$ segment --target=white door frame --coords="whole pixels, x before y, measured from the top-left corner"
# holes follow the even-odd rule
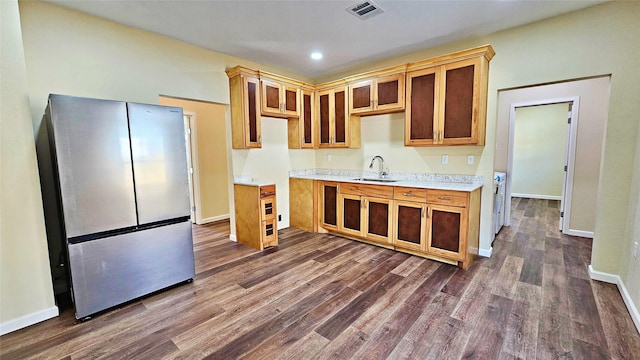
[[[196,113],[185,111],[182,114],[189,117],[190,141],[190,148],[191,164],[193,171],[191,174],[192,178],[192,185],[193,199],[194,203],[192,205],[196,209],[191,212],[195,215],[193,221],[197,224],[201,224],[203,223],[202,219],[201,206],[199,168],[198,156],[197,127],[197,122]]]
[[[572,187],[574,175],[576,142],[579,113],[579,96],[573,97],[535,100],[510,104],[508,156],[507,171],[506,195],[505,204],[505,225],[509,226],[510,222],[512,191],[511,193],[512,182],[514,142],[515,130],[515,118],[516,108],[532,106],[557,104],[558,103],[571,103],[569,131],[567,145],[566,163],[567,169],[564,174],[564,181],[560,212],[564,212],[563,219],[560,220],[562,234],[570,234],[570,226],[569,222],[570,216]]]

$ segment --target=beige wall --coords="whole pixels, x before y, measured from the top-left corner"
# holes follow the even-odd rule
[[[226,113],[228,105],[218,104],[165,97],[160,97],[159,104],[180,107],[186,112],[195,114],[195,128],[196,140],[192,145],[197,153],[197,164],[198,170],[193,185],[197,188],[196,192],[200,194],[199,199],[195,201],[202,223],[218,220],[229,217],[229,176],[227,156],[226,127]]]
[[[632,257],[633,243],[636,242],[640,245],[640,128],[639,126],[637,140],[635,145],[634,158],[634,173],[633,173],[629,208],[630,220],[627,225],[627,230],[630,240],[622,250],[623,256],[622,255],[621,273],[620,275],[631,297],[634,301],[637,309],[640,305],[640,281],[638,280],[640,272],[640,253],[637,260]]]
[[[609,2],[604,4],[487,36],[449,44],[362,67],[356,73],[433,56],[488,43],[494,47],[496,54],[490,65],[486,146],[480,149],[464,147],[452,149],[446,148],[431,148],[422,150],[404,149],[383,145],[363,146],[362,150],[354,150],[343,156],[334,157],[330,167],[346,168],[361,167],[365,157],[364,153],[385,155],[385,151],[407,154],[406,160],[390,164],[394,168],[437,169],[441,167],[434,161],[443,153],[454,154],[454,164],[450,163],[445,172],[458,173],[472,172],[485,178],[485,186],[482,195],[480,248],[486,250],[491,244],[491,181],[494,169],[493,158],[495,154],[498,90],[611,74],[611,93],[602,159],[601,174],[597,199],[592,264],[596,270],[614,274],[622,274],[621,264],[627,264],[623,257],[629,257],[630,232],[626,227],[633,219],[629,211],[629,196],[633,166],[633,155],[638,129],[637,115],[640,111],[637,85],[640,81],[637,60],[640,56],[640,47],[634,45],[640,36],[637,20],[640,16],[640,2]],[[473,171],[460,161],[463,156],[473,151],[481,154]],[[316,159],[319,167],[328,167],[324,157],[325,151],[318,151]],[[625,279],[626,282],[640,283],[640,277]],[[389,128],[386,124],[381,124],[380,129]],[[640,299],[636,296],[633,301],[640,304]],[[406,159],[395,154],[393,158]],[[422,156],[415,156],[418,150]],[[386,121],[391,122],[392,115]]]
[[[262,117],[262,150],[232,150],[233,175],[250,177],[259,182],[276,183],[276,199],[277,213],[282,215],[282,221],[278,222],[278,229],[289,227],[289,194],[288,175],[290,170],[314,168],[314,152],[309,150],[289,150],[287,143],[287,120],[278,118]],[[234,235],[236,227],[232,227]]]
[[[511,104],[536,101],[549,101],[557,99],[578,97],[579,101],[578,112],[574,174],[570,204],[569,229],[578,231],[591,232],[595,230],[598,191],[608,113],[609,109],[610,85],[611,80],[609,76],[595,78],[500,91],[498,96],[496,150],[495,157],[495,169],[499,171],[506,171],[508,159],[508,145],[510,122],[510,110]]]
[[[17,1],[0,1],[0,32],[1,36],[0,61],[0,135],[0,315],[0,335],[7,332],[56,315],[47,248],[42,205],[36,160],[34,137],[32,129],[27,88],[27,80]]]
[[[640,81],[637,64],[640,48],[634,45],[640,36],[637,20],[640,16],[640,2],[610,2],[558,17],[484,37],[467,40],[425,50],[359,69],[358,72],[439,55],[491,42],[497,54],[490,66],[486,147],[406,148],[400,146],[396,127],[402,126],[397,114],[363,119],[363,147],[355,150],[287,150],[284,135],[286,126],[283,120],[264,118],[263,135],[275,142],[261,150],[232,150],[234,175],[248,174],[262,180],[278,183],[278,212],[288,219],[288,201],[283,182],[285,175],[275,172],[306,167],[364,168],[372,155],[387,156],[392,171],[428,171],[482,175],[486,182],[483,190],[480,248],[490,250],[492,206],[491,184],[494,168],[498,90],[612,73],[610,104],[603,157],[601,185],[599,191],[592,265],[597,270],[621,275],[623,258],[629,256],[630,231],[626,226],[631,220],[629,198],[633,168],[633,149],[636,143],[640,105],[637,101],[637,85]],[[154,103],[160,94],[228,104],[228,82],[223,69],[240,64],[255,68],[262,66],[239,59],[211,52],[169,39],[42,3],[26,2],[20,4],[31,105],[34,112],[34,125],[38,125],[49,92]],[[394,128],[391,143],[380,142],[380,131]],[[439,165],[439,158],[444,152],[450,156],[449,166]],[[640,278],[630,276],[625,279],[631,288],[640,282]],[[469,166],[465,161],[468,154],[476,155],[476,164]],[[277,69],[265,69],[304,80],[309,80]],[[335,155],[330,163],[325,160],[327,152]],[[276,164],[272,167],[266,165],[266,160]]]
[[[515,122],[513,152],[513,161],[511,189],[513,196],[554,199],[558,200],[562,198],[564,168],[566,164],[566,148],[568,140],[568,130],[567,117],[569,107],[567,103],[515,108]],[[593,191],[598,189],[594,186]]]

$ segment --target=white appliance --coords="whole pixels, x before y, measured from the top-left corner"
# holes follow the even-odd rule
[[[505,223],[505,216],[504,212],[506,193],[505,189],[506,185],[506,173],[502,172],[494,172],[494,217],[493,215],[494,222],[494,233],[497,234]]]

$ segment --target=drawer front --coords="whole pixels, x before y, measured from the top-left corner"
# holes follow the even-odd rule
[[[265,186],[261,186],[260,189],[260,198],[262,199],[267,197],[271,197],[271,196],[275,197],[276,194],[275,185],[267,185]]]
[[[465,192],[456,191],[438,190],[429,190],[427,196],[427,202],[432,204],[451,205],[449,206],[466,207],[468,204],[468,199],[469,193]]]
[[[269,197],[264,199],[260,200],[260,204],[262,220],[274,219],[276,216],[276,201],[275,197],[271,197],[270,199]]]
[[[420,202],[427,202],[427,189],[417,188],[395,187],[394,192],[394,199],[397,200],[409,201]]]
[[[393,195],[393,187],[391,186],[370,185],[366,184],[340,183],[339,190],[341,194],[348,194],[371,197],[392,199]]]
[[[278,244],[277,222],[276,219],[271,219],[262,222],[262,243],[263,247],[277,246]]]

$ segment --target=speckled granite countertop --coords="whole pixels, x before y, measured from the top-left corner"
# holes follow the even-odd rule
[[[384,178],[386,180],[395,180],[392,182],[387,182],[360,180],[355,179],[378,179],[378,172],[328,169],[307,169],[303,170],[290,170],[289,177],[296,178],[342,182],[373,184],[377,185],[396,186],[444,190],[467,191],[473,191],[483,186],[483,176],[441,174],[409,173],[391,173]]]

